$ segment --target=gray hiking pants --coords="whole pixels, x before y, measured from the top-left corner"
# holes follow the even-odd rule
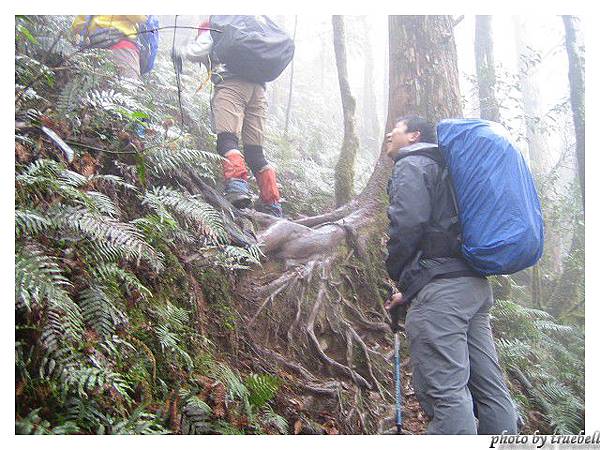
[[[493,303],[491,288],[486,279],[473,277],[460,277],[434,280],[425,286],[411,304],[406,317],[405,326],[409,341],[415,393],[422,407],[432,419],[427,430],[427,434],[500,434],[504,431],[508,434],[517,434],[516,413],[501,371],[491,332],[489,311]],[[477,428],[473,410],[473,399],[477,407],[479,424]]]

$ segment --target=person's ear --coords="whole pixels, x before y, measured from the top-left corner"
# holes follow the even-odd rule
[[[415,131],[409,134],[409,141],[412,143],[418,142],[420,140],[421,132],[419,131]]]

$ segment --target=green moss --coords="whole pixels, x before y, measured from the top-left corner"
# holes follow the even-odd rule
[[[232,331],[236,328],[236,317],[230,304],[230,300],[233,296],[231,286],[226,274],[216,269],[210,269],[199,274],[197,278],[201,284],[203,292],[210,310],[216,314],[220,322],[220,325],[227,330]]]
[[[215,360],[212,354],[208,351],[199,351],[193,356],[193,360],[194,366],[197,371],[201,373],[209,373],[212,368],[213,368],[215,364]]]
[[[365,283],[374,296],[373,300],[383,303],[387,295],[387,291],[382,282],[388,277],[385,266],[382,262],[384,257],[384,252],[380,238],[380,233],[364,233],[373,237],[365,244],[365,259],[356,258],[356,263],[361,269],[361,282]],[[377,223],[381,223],[379,220]]]

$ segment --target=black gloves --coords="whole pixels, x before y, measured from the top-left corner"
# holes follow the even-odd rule
[[[405,317],[407,306],[408,306],[401,293],[394,293],[388,297],[384,305],[385,310],[389,313],[391,322],[390,327],[393,333],[395,333],[403,328],[399,324],[401,318]]]

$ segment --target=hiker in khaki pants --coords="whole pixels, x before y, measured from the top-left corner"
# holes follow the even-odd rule
[[[264,83],[247,82],[243,76],[231,73],[225,65],[210,59],[210,53],[213,43],[209,30],[209,23],[205,22],[200,25],[196,39],[183,48],[174,50],[172,57],[177,70],[181,71],[183,58],[205,65],[211,74],[211,80],[214,85],[214,94],[211,102],[213,131],[217,134],[217,152],[226,159],[223,164],[223,173],[225,181],[225,196],[235,207],[244,208],[251,206],[251,198],[248,183],[247,163],[256,179],[259,187],[259,202],[254,206],[258,210],[277,217],[282,217],[279,191],[277,186],[275,170],[268,164],[263,152],[263,145],[267,106]],[[240,137],[243,144],[243,155],[240,149]]]

